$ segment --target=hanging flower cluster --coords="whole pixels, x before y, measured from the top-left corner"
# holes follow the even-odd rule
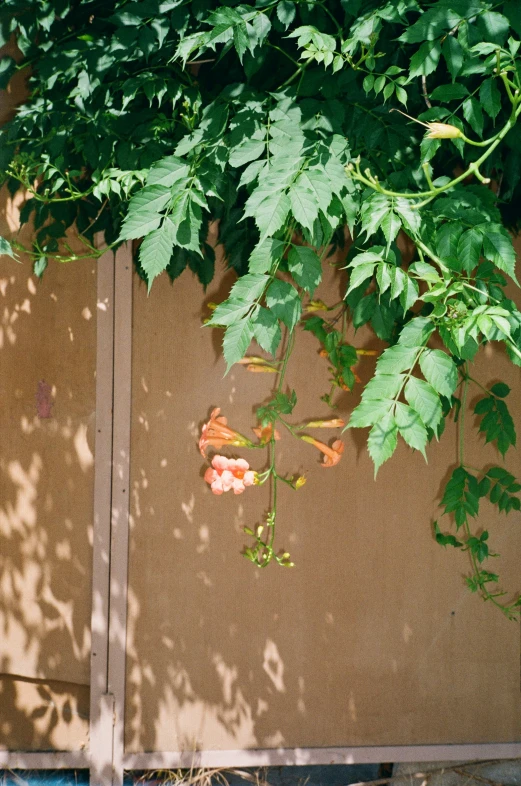
[[[212,466],[207,469],[204,478],[206,482],[210,484],[212,492],[216,495],[221,495],[226,492],[233,489],[234,494],[240,494],[244,491],[246,487],[254,484],[258,473],[251,470],[247,461],[241,458],[237,459],[230,459],[222,455],[215,455],[212,460]]]
[[[258,411],[260,424],[252,429],[259,442],[254,443],[247,437],[229,426],[226,417],[222,416],[220,408],[214,408],[208,421],[203,425],[199,442],[199,450],[205,459],[209,448],[220,450],[224,447],[268,448],[269,454],[269,466],[264,472],[258,472],[250,468],[250,464],[243,458],[230,458],[219,453],[214,455],[204,475],[204,479],[209,485],[213,494],[220,496],[232,490],[235,495],[242,494],[246,488],[255,485],[262,485],[271,478],[272,504],[266,518],[268,536],[263,539],[264,525],[260,524],[253,530],[245,526],[245,532],[256,539],[253,547],[244,549],[245,556],[260,567],[265,567],[273,558],[282,566],[293,567],[289,553],[276,554],[273,547],[276,517],[277,482],[281,481],[296,491],[306,483],[305,476],[283,477],[277,473],[275,458],[275,447],[280,435],[273,422],[278,421],[295,437],[317,448],[323,455],[322,467],[333,467],[340,461],[345,445],[340,439],[334,440],[331,446],[308,435],[299,433],[302,429],[325,428],[342,428],[346,425],[341,418],[311,421],[295,426],[286,422],[282,415],[291,412],[296,401],[293,393],[291,398],[279,392],[273,401]],[[263,365],[259,363],[253,365],[257,368]]]

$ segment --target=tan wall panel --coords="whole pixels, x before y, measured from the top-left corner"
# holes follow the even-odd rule
[[[4,675],[0,677],[0,749],[15,750],[80,750],[86,747],[88,739],[89,690],[87,686],[58,682],[34,682],[18,679]]]
[[[0,260],[0,415],[2,439],[0,445],[0,673],[0,750],[81,750],[88,740],[89,686],[89,675],[91,552],[89,537],[92,518],[93,464],[91,431],[94,426],[96,286],[94,263],[49,267],[41,283],[31,273],[31,263],[26,257],[20,265],[5,257]],[[11,117],[17,103],[25,97],[25,72],[20,72],[0,96],[0,124]],[[0,234],[9,237],[18,229],[18,209],[22,195],[17,195],[14,205],[4,190],[0,196]],[[52,387],[54,403],[49,420],[37,417],[35,393],[42,378]],[[26,226],[19,239],[30,245],[31,229]],[[73,682],[33,680],[29,679],[55,676]],[[12,44],[1,53],[20,55]]]
[[[88,684],[90,645],[91,531],[93,505],[93,453],[95,418],[96,268],[93,260],[67,265],[50,264],[41,283],[32,274],[30,261],[24,258],[20,264],[4,256],[0,261],[0,399],[1,403],[0,491],[0,673]],[[17,211],[5,198],[0,209],[0,236],[16,227]],[[44,383],[49,387],[50,409],[36,398]]]
[[[187,273],[172,286],[164,276],[154,283],[150,297],[141,281],[135,280],[132,384],[131,515],[126,741],[128,751],[230,748],[326,746],[512,741],[521,739],[519,627],[469,593],[462,584],[469,567],[465,555],[442,549],[433,541],[431,525],[442,485],[456,457],[455,427],[449,425],[441,444],[429,448],[429,465],[402,445],[374,482],[363,431],[347,431],[344,458],[336,468],[321,469],[317,450],[286,437],[278,445],[287,472],[306,471],[309,483],[297,493],[282,488],[277,542],[290,550],[297,567],[257,569],[239,555],[247,540],[241,526],[256,524],[268,504],[266,489],[250,488],[241,496],[213,497],[202,478],[206,465],[196,448],[199,429],[213,406],[220,406],[234,428],[251,434],[255,408],[269,395],[272,376],[250,374],[237,365],[224,380],[219,331],[201,329],[202,303],[224,299],[234,276],[228,272],[221,283],[212,283],[205,298],[198,283]],[[287,379],[300,395],[295,421],[328,414],[319,397],[327,388],[327,362],[318,357],[316,340],[300,331]],[[480,526],[490,526],[492,544],[504,556],[494,563],[511,591],[520,590],[519,561],[521,538],[518,514],[499,519],[485,503]],[[493,350],[485,351],[479,363],[479,376],[485,384],[500,377],[514,387],[510,403],[519,427],[520,397],[519,372]],[[468,453],[477,467],[500,457],[474,437]],[[345,393],[339,412],[347,415],[359,398]],[[327,283],[319,294],[335,297],[340,290],[339,280]],[[367,381],[373,367],[366,359],[358,373]],[[241,451],[258,468],[262,453]],[[369,335],[360,330],[356,345],[368,347]],[[513,451],[507,465],[519,473],[519,459]]]

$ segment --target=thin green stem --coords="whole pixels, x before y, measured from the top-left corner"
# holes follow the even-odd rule
[[[280,47],[276,45],[269,42],[268,41],[268,45],[271,48],[276,50],[285,56],[295,65],[300,69],[302,68],[302,64],[301,64],[287,52]]]
[[[294,329],[289,332],[286,349],[281,369],[279,375],[279,381],[277,387],[277,393],[281,393],[288,362],[294,346],[295,340],[295,331]]]
[[[458,449],[459,463],[464,466],[464,434],[465,426],[466,404],[467,399],[469,378],[468,373],[468,363],[465,363],[462,384],[462,390],[459,426],[459,438]]]
[[[418,199],[431,198],[447,191],[473,174],[480,179],[484,176],[479,173],[479,168],[491,154],[514,125],[521,111],[521,105],[518,98],[514,104],[511,116],[505,125],[495,137],[481,157],[471,163],[465,171],[445,185],[436,188],[432,188],[427,191],[413,193],[409,192],[395,192],[381,186],[376,178],[366,169],[363,175],[360,170],[360,161],[355,162],[355,167],[351,163],[346,169],[347,173],[373,190],[388,196],[407,199]]]

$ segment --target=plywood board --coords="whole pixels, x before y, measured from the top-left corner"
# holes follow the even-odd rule
[[[32,273],[30,261],[24,257],[19,264],[4,256],[0,261],[1,322],[0,327],[0,415],[2,439],[0,449],[0,673],[88,684],[90,647],[91,533],[93,507],[93,452],[95,421],[96,267],[92,259],[68,265],[51,264],[40,282]],[[17,205],[4,198],[0,210],[0,235],[8,235],[17,225]],[[29,228],[22,237],[29,241]]]
[[[241,496],[213,497],[202,478],[207,465],[197,450],[198,432],[213,406],[220,406],[234,428],[251,435],[255,408],[269,396],[272,376],[250,374],[236,365],[225,379],[219,332],[200,328],[206,302],[223,300],[233,280],[233,273],[218,274],[205,296],[191,274],[185,274],[172,286],[164,276],[155,282],[149,297],[142,282],[135,279],[133,317],[130,571],[127,661],[126,748],[129,752],[154,751],[497,742],[521,740],[519,627],[469,593],[462,584],[468,569],[465,555],[444,550],[434,543],[431,525],[442,485],[456,458],[456,429],[450,424],[441,444],[431,445],[428,463],[402,445],[375,481],[361,431],[348,431],[343,459],[336,468],[323,469],[313,448],[284,437],[279,449],[287,472],[306,472],[309,481],[301,491],[281,490],[278,543],[290,550],[297,567],[257,569],[239,555],[248,540],[241,527],[258,523],[269,501],[263,488],[250,488]],[[318,356],[314,338],[301,332],[288,370],[288,383],[299,391],[295,420],[328,415],[320,397],[327,389],[327,362]],[[485,505],[481,526],[489,526],[494,547],[503,555],[495,564],[511,590],[520,590],[519,561],[521,533],[516,516],[500,519]],[[491,349],[479,359],[479,375],[484,384],[502,377],[514,388],[510,401],[519,426],[520,398],[519,371]],[[499,458],[472,435],[469,422],[469,450],[477,467]],[[337,277],[330,275],[318,294],[331,301],[344,293]],[[359,399],[358,393],[341,395],[338,414],[347,414]],[[376,346],[368,334],[360,330],[354,342],[359,346]],[[371,360],[365,360],[357,371],[365,381],[372,372]],[[514,453],[507,463],[519,473],[519,458]],[[260,453],[248,453],[256,468]]]
[[[89,687],[70,683],[23,680],[4,675],[0,679],[0,749],[16,751],[83,750],[88,744]]]

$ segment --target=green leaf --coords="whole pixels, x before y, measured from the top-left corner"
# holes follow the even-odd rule
[[[362,202],[361,213],[362,231],[365,232],[367,237],[373,235],[381,224],[384,218],[391,209],[391,205],[389,200],[384,194],[374,193],[371,196]]]
[[[372,277],[376,262],[369,262],[364,264],[360,264],[351,271],[349,283],[349,287],[346,294],[348,294],[359,286],[368,279]]]
[[[396,345],[384,350],[377,362],[377,372],[380,374],[395,374],[400,373],[411,368],[419,354],[419,348]]]
[[[147,235],[144,239],[139,249],[139,258],[141,266],[147,278],[148,291],[150,291],[154,278],[165,270],[170,261],[173,250],[175,239],[175,228],[171,220],[167,217],[163,221],[160,227]]]
[[[388,242],[392,242],[396,237],[401,227],[401,222],[399,217],[392,210],[385,214],[381,223],[381,227]]]
[[[379,289],[380,295],[386,292],[391,285],[391,277],[390,270],[391,266],[388,264],[383,262],[379,264],[378,263],[376,276],[377,284]]]
[[[458,529],[467,522],[467,516],[477,517],[479,510],[479,496],[480,494],[479,485],[475,477],[459,466],[453,472],[445,488],[445,491],[441,503],[445,508],[445,513],[454,513],[455,517],[456,525]]]
[[[249,259],[249,269],[250,273],[266,273],[270,271],[274,263],[280,260],[284,252],[284,243],[278,239],[268,238],[254,248]]]
[[[296,220],[304,227],[311,231],[315,221],[318,216],[319,206],[315,192],[311,191],[304,187],[302,180],[298,180],[290,187],[289,196],[292,213]]]
[[[436,70],[440,57],[442,49],[438,41],[427,41],[421,45],[417,52],[411,57],[408,82],[418,76],[427,76]]]
[[[510,23],[507,17],[500,13],[488,10],[478,16],[477,23],[483,34],[484,40],[492,42],[498,46],[503,46],[505,43],[510,31]]]
[[[209,326],[227,326],[239,322],[248,312],[251,308],[251,302],[243,300],[235,300],[231,299],[225,301],[218,305],[207,324]]]
[[[463,103],[463,115],[473,130],[481,137],[483,133],[484,120],[480,102],[472,96],[469,96]]]
[[[415,377],[410,377],[405,387],[404,395],[407,401],[419,415],[425,426],[435,431],[442,418],[442,409],[439,396],[431,385]]]
[[[449,545],[456,548],[459,548],[463,546],[463,543],[457,540],[455,536],[451,535],[447,535],[442,533],[436,521],[434,523],[434,530],[435,534],[436,542],[443,546]]]
[[[417,261],[410,266],[409,270],[425,281],[433,283],[437,283],[441,280],[438,272],[435,267],[427,263],[421,261]]]
[[[394,404],[393,400],[383,399],[372,399],[362,400],[352,412],[347,428],[362,428],[372,426],[386,416],[390,411]]]
[[[434,7],[422,12],[418,20],[412,25],[406,28],[405,32],[400,35],[398,40],[407,43],[418,43],[426,40],[430,41],[436,39],[445,31],[452,29],[460,20],[460,16],[449,8],[437,3]]]
[[[284,25],[285,29],[293,22],[295,17],[296,13],[295,3],[290,0],[280,0],[277,5],[277,9],[276,10],[279,21]]]
[[[493,385],[490,389],[493,394],[501,398],[505,398],[511,391],[511,388],[507,384],[502,382],[498,382]]]
[[[277,319],[273,313],[264,307],[259,307],[252,322],[254,338],[263,350],[274,356],[280,343],[281,337],[281,330]]]
[[[300,318],[301,314],[301,301],[297,291],[291,284],[278,279],[274,279],[267,292],[266,297],[266,303],[275,316],[287,326],[291,331]]]
[[[396,86],[396,98],[405,106],[407,106],[408,95],[405,89],[397,85]]]
[[[393,82],[389,82],[385,87],[383,91],[384,101],[384,102],[393,95],[395,88],[395,86]]]
[[[303,323],[303,329],[310,332],[318,339],[320,343],[324,343],[328,335],[325,329],[325,320],[317,316],[311,316],[306,319]]]
[[[442,47],[442,51],[449,71],[454,81],[460,72],[464,61],[464,52],[462,47],[458,40],[453,36],[447,36]]]
[[[457,249],[457,257],[461,263],[462,267],[466,272],[470,273],[478,266],[483,239],[481,232],[475,228],[471,228],[462,233],[459,238]]]
[[[419,232],[421,225],[421,217],[418,210],[412,210],[410,200],[399,198],[394,201],[394,207],[401,219],[406,229],[413,234]]]
[[[483,252],[486,258],[491,260],[499,269],[507,273],[518,284],[515,272],[516,258],[511,238],[507,231],[502,227],[498,225],[485,225],[483,228]]]
[[[398,401],[395,406],[395,421],[400,434],[406,443],[412,448],[420,451],[426,459],[425,449],[428,439],[427,431],[420,417],[416,411],[409,406]]]
[[[314,201],[323,212],[326,212],[330,204],[333,195],[332,186],[332,180],[322,168],[316,167],[305,169],[297,178],[294,187],[298,192],[308,192],[308,194],[313,194]],[[345,181],[345,175],[343,179]]]
[[[468,96],[469,90],[462,83],[441,85],[435,88],[430,95],[430,98],[437,101],[445,102],[449,102],[453,100],[459,100]]]
[[[401,374],[381,374],[379,373],[374,375],[365,387],[362,393],[362,398],[364,401],[369,400],[393,399],[400,391],[405,381],[405,377]]]
[[[161,185],[152,185],[141,189],[130,201],[128,211],[124,221],[119,240],[125,240],[141,238],[159,227],[162,217],[160,212],[170,201],[170,190]]]
[[[153,165],[147,176],[147,186],[154,185],[160,185],[165,187],[169,187],[180,180],[187,178],[190,171],[189,165],[181,159],[175,156],[169,156],[159,160]]]
[[[372,317],[375,312],[377,301],[376,293],[372,293],[359,299],[355,306],[351,306],[353,310],[353,324],[356,329],[368,322]]]
[[[421,370],[429,384],[440,394],[445,396],[450,399],[456,388],[458,383],[458,373],[456,365],[452,359],[443,351],[426,349],[421,355],[419,361]]]
[[[253,337],[253,333],[252,324],[250,319],[243,319],[238,322],[227,327],[223,340],[223,353],[227,365],[226,374],[230,369],[230,367],[244,356],[250,344]]]
[[[348,193],[340,194],[340,199],[346,218],[346,222],[351,236],[353,235],[353,231],[357,216],[359,207],[357,202],[352,195]]]
[[[463,231],[463,228],[460,223],[448,221],[441,225],[436,232],[436,245],[438,256],[444,261],[454,270],[460,270],[461,268],[458,252],[458,245],[460,237]]]
[[[270,279],[270,276],[257,273],[248,273],[237,280],[232,287],[230,293],[229,297],[236,300],[243,300],[252,303],[262,295],[266,286]]]
[[[5,55],[0,58],[0,89],[5,91],[11,78],[16,71],[16,61],[10,55]]]
[[[514,422],[506,404],[501,398],[493,398],[493,396],[487,396],[477,401],[474,410],[475,414],[482,417],[479,427],[479,431],[485,434],[486,443],[495,442],[503,457],[509,448],[516,445],[517,437]],[[511,389],[503,383],[497,383],[490,390],[495,393],[494,388],[500,391],[496,395],[502,393],[506,396]],[[494,474],[494,470],[489,470],[488,477],[504,477]],[[510,482],[515,479],[506,472],[506,478]]]
[[[174,199],[169,218],[171,219],[176,229],[176,236],[175,240],[176,244],[182,247],[196,252],[200,254],[200,245],[199,232],[202,222],[202,215],[200,205],[191,200],[194,192],[183,191]]]
[[[229,158],[229,162],[232,167],[240,167],[259,158],[265,151],[266,145],[265,141],[261,141],[254,139],[246,139],[239,145],[231,150]]]
[[[495,80],[493,77],[482,82],[479,92],[480,103],[487,114],[494,120],[497,116],[501,108],[501,96]]]
[[[407,312],[415,303],[419,295],[419,289],[417,281],[407,276],[404,284],[404,288],[400,296],[400,302],[404,311]]]
[[[425,345],[434,331],[435,327],[431,319],[427,317],[416,317],[409,321],[403,328],[400,334],[399,340],[399,344],[406,347],[421,347]]]
[[[15,254],[9,242],[4,238],[0,236],[0,256],[5,255],[11,257],[12,259],[16,260]]]
[[[290,250],[288,256],[288,261],[289,269],[297,284],[307,291],[311,294],[316,288],[321,281],[322,273],[322,269],[321,262],[317,254],[313,249],[303,246],[297,246],[293,245]]]
[[[48,260],[46,256],[41,256],[34,260],[33,267],[33,273],[40,279],[42,278],[45,271],[48,265]]]
[[[355,268],[361,265],[364,265],[368,263],[376,263],[382,261],[383,259],[382,255],[383,247],[380,246],[378,247],[375,246],[373,251],[367,251],[356,254],[353,258],[349,263],[348,267]]]
[[[274,234],[284,223],[287,217],[291,207],[288,195],[284,192],[276,192],[271,196],[264,199],[258,206],[254,213],[247,213],[245,210],[245,215],[254,215],[255,221],[259,229],[261,236],[261,241]]]
[[[381,465],[391,457],[396,449],[397,441],[397,426],[393,414],[389,412],[385,416],[374,425],[371,430],[368,437],[368,449],[375,467],[375,478]]]

